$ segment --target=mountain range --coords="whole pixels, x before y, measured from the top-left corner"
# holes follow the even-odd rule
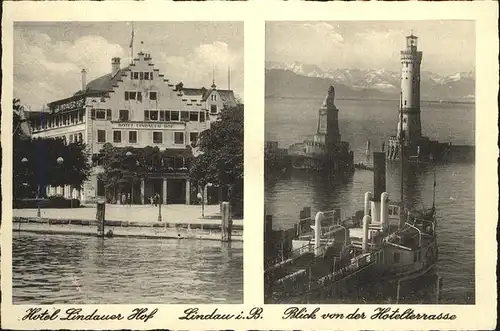
[[[297,62],[287,64],[268,61],[266,65],[266,96],[289,97],[309,97],[324,96],[329,86],[334,84],[339,98],[399,99],[401,72],[384,69],[357,69],[347,68],[323,69],[316,65]],[[468,72],[459,72],[448,76],[444,76],[426,71],[421,71],[421,99],[428,101],[463,101],[473,102],[475,97],[475,69]]]

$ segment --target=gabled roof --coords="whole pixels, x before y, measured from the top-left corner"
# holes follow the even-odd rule
[[[203,96],[204,94],[207,90],[204,88],[184,88],[183,86],[182,90],[181,90],[184,95],[195,96]]]
[[[86,89],[82,91],[82,90],[78,91],[73,95],[79,95],[91,93],[101,93],[99,92],[105,93],[113,90],[113,85],[117,85],[118,81],[122,79],[122,74],[130,71],[130,66],[120,69],[113,77],[111,73],[109,73],[93,80],[86,85]]]
[[[223,102],[226,103],[230,102],[233,103],[233,102],[236,103],[236,99],[232,90],[218,90],[220,96]]]

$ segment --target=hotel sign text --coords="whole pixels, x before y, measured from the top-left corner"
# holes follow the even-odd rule
[[[85,105],[85,99],[83,98],[79,98],[81,99],[71,100],[67,102],[59,104],[54,104],[50,106],[50,108],[54,113],[58,113],[58,112],[71,110],[79,108],[83,108]]]
[[[139,122],[141,123],[133,122],[128,122],[122,123],[124,122],[120,123],[117,123],[116,127],[120,128],[135,129],[169,129],[178,128],[176,129],[184,128],[184,124],[162,123],[147,123]]]

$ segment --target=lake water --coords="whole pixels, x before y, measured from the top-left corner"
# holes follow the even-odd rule
[[[405,200],[413,207],[432,207],[434,170],[437,176],[436,201],[438,221],[439,260],[435,272],[444,279],[440,302],[458,304],[473,303],[475,287],[474,254],[475,209],[474,204],[474,164],[456,163],[447,165],[408,167],[405,172],[404,191]],[[342,209],[342,217],[351,216],[357,210],[363,210],[364,193],[373,189],[373,172],[357,170],[351,180],[332,182],[307,174],[278,178],[266,178],[265,195],[266,213],[273,216],[273,227],[278,228],[290,228],[298,221],[300,210],[304,207],[311,207],[313,214],[321,210]],[[383,141],[396,133],[398,101],[335,100],[339,111],[339,123],[342,140],[349,142],[354,153],[356,162],[371,163],[365,154],[367,140],[371,141],[372,150],[380,150]],[[266,102],[266,113],[265,122],[266,140],[278,141],[281,148],[314,136],[316,130],[318,110],[324,100],[314,99],[268,98]],[[422,129],[424,135],[443,142],[474,145],[475,111],[473,104],[441,104],[423,102],[422,107]],[[400,199],[400,169],[399,164],[387,162],[387,190],[394,201]],[[431,303],[427,296],[419,295],[432,285],[424,281],[419,291],[414,291],[405,298],[407,302]]]
[[[178,304],[209,303],[222,304],[243,302],[243,246],[242,242],[224,243],[217,241],[119,238],[104,239],[95,237],[64,235],[45,235],[14,232],[13,237],[13,304],[125,304],[131,302],[149,304]]]

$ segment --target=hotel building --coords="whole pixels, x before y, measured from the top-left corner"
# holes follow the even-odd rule
[[[186,153],[192,154],[190,147],[198,138],[199,133],[210,128],[210,123],[215,121],[223,108],[235,106],[236,100],[232,90],[218,90],[214,82],[210,88],[185,88],[182,83],[175,85],[156,68],[149,54],[140,52],[127,67],[121,67],[120,58],[112,58],[110,73],[86,83],[86,69],[81,70],[82,89],[70,97],[50,102],[46,111],[31,113],[29,117],[33,137],[53,138],[60,137],[68,143],[83,141],[87,146],[92,156],[92,172],[88,181],[84,183],[82,190],[69,187],[46,187],[47,196],[57,194],[80,199],[83,203],[105,195],[104,183],[97,176],[104,171],[98,155],[104,144],[109,143],[117,147],[143,148],[147,146],[157,147],[161,150],[167,150],[172,157],[172,171],[164,174],[151,174],[143,177],[131,187],[132,202],[138,204],[148,203],[150,197],[157,193],[161,196],[163,203],[176,203],[189,204],[193,195],[184,161]]]

